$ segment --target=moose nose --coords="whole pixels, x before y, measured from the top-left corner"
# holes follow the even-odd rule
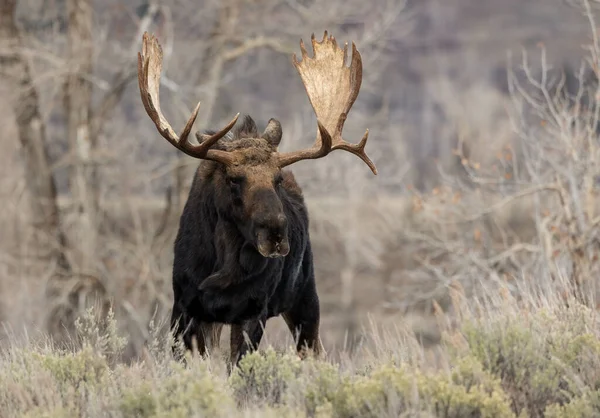
[[[281,230],[285,228],[287,224],[287,218],[282,214],[280,214],[276,216],[276,218],[274,224],[277,225],[276,227]]]
[[[285,229],[287,225],[287,221],[286,217],[282,214],[278,214],[261,220],[257,222],[256,226],[261,229],[271,232],[269,233],[276,236],[283,235]]]

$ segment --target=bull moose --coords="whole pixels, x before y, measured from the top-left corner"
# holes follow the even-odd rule
[[[342,139],[342,130],[348,113],[358,95],[362,79],[362,58],[353,42],[350,65],[346,66],[348,43],[341,49],[334,38],[326,33],[320,42],[311,37],[315,57],[310,58],[301,39],[302,61],[293,54],[292,62],[299,73],[316,116],[318,128],[312,148],[291,152],[279,152],[278,147],[282,138],[282,127],[278,120],[271,118],[262,133],[249,115],[234,129],[239,113],[220,131],[196,132],[197,144],[191,143],[188,138],[200,107],[198,103],[180,135],[176,134],[161,111],[159,101],[160,74],[162,67],[162,48],[154,36],[144,32],[142,50],[138,55],[138,79],[142,102],[147,113],[161,135],[180,151],[200,160],[180,221],[174,247],[172,282],[174,297],[171,320],[171,329],[176,339],[182,338],[186,349],[192,350],[195,346],[202,355],[218,345],[223,324],[231,325],[230,365],[236,365],[245,353],[259,346],[267,319],[282,315],[296,341],[298,353],[303,357],[310,351],[319,356],[324,354],[319,332],[320,312],[309,233],[309,218],[302,191],[291,172],[283,169],[300,160],[323,158],[335,150],[344,150],[357,156],[377,175],[376,167],[365,151],[369,130],[357,145]]]

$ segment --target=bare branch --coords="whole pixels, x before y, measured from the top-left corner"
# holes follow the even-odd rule
[[[47,258],[50,262],[55,263],[66,273],[71,269],[63,252],[56,249],[56,244],[63,246],[66,239],[60,225],[59,212],[57,202],[57,189],[50,165],[48,150],[46,142],[46,127],[40,115],[39,108],[39,100],[37,91],[33,86],[29,67],[25,58],[18,53],[23,43],[15,22],[15,9],[16,1],[0,1],[0,38],[5,39],[10,44],[9,53],[0,55],[0,71],[7,80],[19,132],[19,137],[25,160],[26,185],[30,193],[34,222],[45,237],[51,241]]]
[[[116,106],[120,101],[127,86],[137,75],[137,68],[135,60],[131,59],[114,75],[110,90],[106,93],[93,113],[92,133],[93,137],[98,135],[109,113],[114,110]],[[133,39],[129,48],[129,55],[134,57],[141,37],[146,32],[159,8],[158,4],[152,3],[148,7],[146,13],[140,21],[138,27],[135,37]]]
[[[252,50],[265,47],[284,54],[291,54],[294,50],[292,46],[274,38],[261,36],[245,40],[244,40],[242,44],[234,48],[228,50],[222,53],[222,59],[225,61],[231,61],[236,59],[251,52]]]

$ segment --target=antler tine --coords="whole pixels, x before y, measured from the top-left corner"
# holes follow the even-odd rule
[[[318,129],[314,145],[310,149],[279,154],[279,165],[283,167],[304,159],[311,159],[322,158],[334,150],[344,150],[358,156],[372,171],[376,176],[377,170],[373,162],[366,153],[365,149],[369,133],[368,128],[358,144],[349,143],[342,138],[342,130],[348,114],[358,95],[362,80],[362,59],[353,41],[350,67],[346,66],[348,47],[346,42],[343,49],[339,48],[336,39],[325,30],[322,41],[316,41],[314,33],[310,36],[314,51],[313,58],[309,58],[302,39],[300,43],[303,61],[298,61],[295,53],[292,57],[292,62],[300,75],[310,102],[317,117]]]
[[[232,158],[227,151],[210,149],[216,142],[230,131],[237,121],[239,113],[222,129],[215,134],[202,136],[203,141],[199,145],[190,144],[189,135],[197,117],[200,106],[200,101],[196,106],[181,133],[177,135],[162,113],[159,99],[160,75],[162,68],[162,49],[155,36],[144,32],[143,36],[142,51],[138,53],[138,81],[142,103],[148,115],[155,125],[159,133],[175,147],[193,158],[212,160],[225,164],[231,164]]]

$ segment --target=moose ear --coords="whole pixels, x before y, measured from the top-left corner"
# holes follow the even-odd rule
[[[278,120],[271,118],[268,123],[264,131],[261,136],[261,138],[266,139],[271,145],[275,149],[277,148],[282,138],[282,130],[280,122]]]
[[[239,138],[255,138],[258,136],[258,132],[256,124],[254,120],[248,115],[246,115],[243,120],[242,124],[237,128],[236,135]]]

